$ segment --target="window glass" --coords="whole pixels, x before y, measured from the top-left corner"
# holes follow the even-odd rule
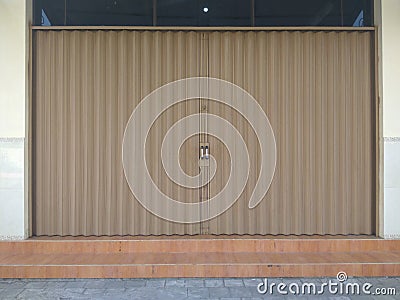
[[[65,0],[34,0],[34,25],[53,26],[58,26],[65,25],[64,19],[65,19]]]
[[[157,0],[157,25],[162,26],[251,26],[251,0],[183,0],[179,1],[165,0]]]
[[[258,26],[355,26],[360,23],[355,23],[361,11],[364,11],[364,16],[369,15],[368,20],[364,19],[363,26],[371,26],[371,9],[372,1],[370,0],[283,0],[275,1],[255,0],[255,25]]]
[[[39,5],[35,4],[35,13],[37,14],[43,10],[47,17],[51,25],[86,26],[106,26],[121,25],[148,26],[153,24],[153,16],[152,1],[144,0],[43,0],[37,1]],[[42,21],[40,25],[44,25]],[[35,16],[35,21],[38,21]],[[40,5],[42,7],[36,7]]]
[[[152,1],[144,0],[102,0],[98,1],[88,0],[67,0],[67,24],[70,25],[145,25],[152,25]]]
[[[215,1],[209,0],[211,1],[203,1],[202,7],[208,8],[208,13],[202,15],[204,19],[205,25],[210,26],[251,26],[251,0],[221,0]]]
[[[115,25],[128,26],[267,26],[371,26],[373,18],[373,0],[34,0],[34,24],[46,26],[64,25],[89,26]]]
[[[157,13],[156,26],[199,26],[199,9],[200,9],[198,0],[157,0]]]
[[[343,26],[354,26],[358,27],[367,26],[373,26],[372,15],[372,1],[366,0],[361,0],[357,1],[343,1]]]

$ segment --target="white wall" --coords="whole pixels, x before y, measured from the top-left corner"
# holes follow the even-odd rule
[[[26,71],[25,67],[26,31],[25,0],[0,0],[0,35],[1,39],[0,48],[0,104],[1,108],[0,113],[0,137],[24,137],[25,127],[25,79]]]
[[[382,86],[383,116],[384,154],[384,236],[388,238],[400,238],[400,54],[400,0],[381,0],[382,18]]]
[[[0,36],[1,40],[0,47],[0,239],[18,239],[26,237],[26,213],[24,181],[25,129],[25,113],[27,90],[28,76],[27,58],[29,53],[28,24],[30,18],[31,6],[26,0],[0,0]]]
[[[383,124],[383,132],[385,137],[400,137],[400,123],[399,119],[400,107],[400,27],[400,0],[382,0],[382,40],[383,44],[382,48],[383,76],[383,111],[384,115]]]

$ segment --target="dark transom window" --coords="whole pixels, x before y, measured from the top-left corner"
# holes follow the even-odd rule
[[[373,25],[373,0],[34,0],[34,24],[46,26],[163,26],[236,26],[240,27],[257,26],[353,26],[360,27]]]

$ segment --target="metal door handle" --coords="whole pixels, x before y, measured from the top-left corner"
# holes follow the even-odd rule
[[[200,143],[200,159],[209,159],[210,154],[209,151],[209,144],[207,143]]]

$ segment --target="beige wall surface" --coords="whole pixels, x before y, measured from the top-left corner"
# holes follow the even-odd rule
[[[29,92],[28,75],[29,35],[29,23],[31,19],[31,0],[0,0],[0,119],[0,240],[9,239],[21,239],[27,236],[27,203],[25,195],[28,191],[25,186],[26,182],[24,178],[26,169],[25,164],[26,144],[25,133],[25,116],[27,96]]]
[[[385,137],[400,137],[400,121],[399,117],[400,105],[400,33],[400,0],[382,0],[382,51],[383,73],[383,132]]]
[[[399,55],[400,51],[400,0],[381,0],[382,20],[382,66],[382,91],[381,89],[383,108],[383,126],[384,146],[384,174],[383,178],[384,184],[384,213],[383,236],[386,238],[400,238],[400,221],[398,214],[400,207],[400,159],[399,155],[400,147],[400,121],[399,117],[400,107],[400,59]]]
[[[0,48],[0,137],[24,137],[25,127],[25,99],[26,53],[26,0],[0,0],[0,37],[1,39]]]

